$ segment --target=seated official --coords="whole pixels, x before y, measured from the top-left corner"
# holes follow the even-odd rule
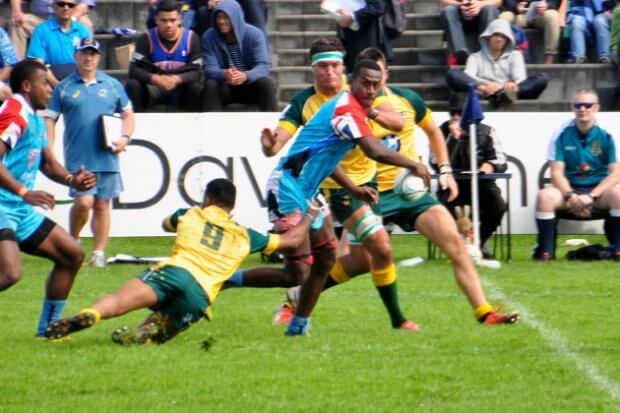
[[[129,79],[125,86],[127,93],[131,100],[135,111],[142,112],[157,104],[165,104],[172,107],[190,112],[200,111],[200,104],[202,93],[202,78],[200,48],[200,39],[195,33],[182,27],[180,5],[173,0],[163,0],[157,4],[157,12],[155,16],[156,27],[148,31],[137,40],[136,47],[129,69]]]
[[[234,0],[222,0],[213,9],[213,27],[206,32],[202,39],[202,47],[204,71],[206,78],[203,101],[203,111],[221,111],[224,106],[233,103],[241,103],[258,105],[260,111],[277,111],[276,87],[269,76],[270,59],[264,34],[257,28],[246,23],[240,5]]]
[[[485,245],[487,241],[501,223],[504,214],[507,208],[500,189],[494,179],[479,179],[478,191],[480,226],[480,247],[484,258],[491,258],[492,254],[488,250]],[[445,138],[451,164],[454,172],[470,172],[470,156],[468,132],[460,127],[461,117],[464,102],[459,95],[453,95],[450,100],[449,111],[451,118],[439,126]],[[477,127],[476,150],[478,172],[482,174],[491,173],[501,173],[506,171],[507,167],[505,154],[502,150],[494,128],[481,123]],[[443,202],[444,197],[440,194],[439,198],[455,216],[455,206],[471,205],[471,180],[459,180],[457,181],[458,189],[458,197],[450,202]],[[431,164],[438,173],[440,169],[431,157]]]
[[[578,218],[589,218],[593,209],[609,211],[609,216],[606,223],[606,234],[613,248],[616,260],[620,259],[620,167],[618,147],[613,138],[608,132],[598,125],[595,116],[599,109],[598,96],[594,90],[584,89],[577,92],[573,105],[575,119],[566,123],[550,142],[547,157],[550,164],[551,180],[552,186],[544,188],[538,192],[535,215],[538,231],[537,244],[533,253],[533,259],[547,261],[555,258],[555,246],[557,234],[556,210],[567,210]]]

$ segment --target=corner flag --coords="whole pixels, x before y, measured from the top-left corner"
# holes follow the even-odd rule
[[[477,124],[482,121],[484,117],[482,108],[479,99],[478,95],[473,84],[469,84],[469,93],[462,112],[460,128],[467,131],[469,125],[474,123]]]

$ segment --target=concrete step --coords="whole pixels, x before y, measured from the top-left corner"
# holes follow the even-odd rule
[[[121,27],[125,27],[132,28],[139,31],[144,31],[146,28],[146,22],[148,11],[148,6],[146,1],[136,0],[98,0],[96,6],[89,13],[96,29],[100,28]]]
[[[304,0],[265,0],[271,17],[272,16],[300,15],[321,14],[320,7],[320,1],[316,0],[312,1]],[[418,3],[427,5],[435,4],[435,10],[438,10],[438,0],[406,0],[406,6],[407,12],[413,12]],[[420,12],[417,9],[416,12]]]
[[[324,14],[293,14],[289,15],[276,16],[276,22],[273,30],[278,31],[335,31],[337,27],[336,21],[332,18]],[[408,21],[407,30],[430,30],[441,29],[441,25],[438,13],[419,14],[415,13],[407,13]]]
[[[269,33],[270,43],[275,50],[288,49],[307,49],[315,38],[322,36],[333,36],[335,31],[301,31],[293,32],[289,31],[285,32],[279,31]],[[415,47],[438,48],[443,46],[443,42],[442,37],[444,33],[440,30],[419,30],[417,31],[409,30],[404,32],[402,36],[392,42],[392,47]]]

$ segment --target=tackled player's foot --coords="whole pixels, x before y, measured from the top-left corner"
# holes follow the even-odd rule
[[[501,313],[499,310],[495,310],[486,314],[481,322],[483,324],[513,324],[517,322],[519,318],[519,313],[515,311],[505,313]]]
[[[408,331],[417,332],[421,329],[419,327],[414,321],[410,320],[406,320],[399,326],[393,328],[395,328],[400,330],[404,330]]]
[[[95,314],[88,312],[83,312],[73,316],[64,318],[51,322],[47,327],[45,333],[45,337],[49,339],[56,340],[62,339],[70,334],[93,326],[97,322]]]
[[[282,304],[276,311],[272,320],[272,324],[278,325],[289,324],[292,319],[294,315],[294,307],[287,301]]]
[[[144,344],[151,343],[152,337],[158,333],[158,327],[154,324],[150,324],[146,325],[142,325],[131,328],[125,326],[114,331],[111,336],[112,341],[121,345]]]

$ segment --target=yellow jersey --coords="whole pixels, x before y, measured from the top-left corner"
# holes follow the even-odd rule
[[[164,227],[170,231],[176,231],[177,235],[170,258],[153,266],[150,270],[156,270],[166,265],[181,267],[189,272],[203,288],[212,305],[223,284],[238,268],[247,256],[254,252],[262,251],[268,255],[274,252],[279,244],[280,236],[276,234],[265,235],[251,229],[243,227],[231,219],[227,212],[215,205],[204,208],[197,206],[187,209],[180,209],[164,220]]]

